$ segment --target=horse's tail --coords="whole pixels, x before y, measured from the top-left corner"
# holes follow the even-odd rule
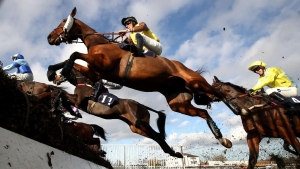
[[[166,136],[165,128],[166,114],[162,112],[165,110],[162,110],[158,111],[151,108],[142,104],[140,105],[144,106],[147,109],[154,112],[158,114],[157,124],[158,128],[158,129],[160,133],[163,137],[165,140]]]
[[[100,137],[104,139],[106,142],[106,135],[104,134],[106,134],[105,130],[101,127],[97,125],[93,124],[89,125],[94,129],[94,133],[95,135]]]

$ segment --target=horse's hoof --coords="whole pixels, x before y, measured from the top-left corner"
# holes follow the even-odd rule
[[[221,144],[225,147],[227,148],[231,148],[232,146],[232,142],[229,140],[225,138],[220,138],[218,139]]]

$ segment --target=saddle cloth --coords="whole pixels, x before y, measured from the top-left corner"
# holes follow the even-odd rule
[[[118,103],[119,99],[118,97],[110,93],[103,93],[98,97],[98,101],[97,102],[109,107],[111,107],[116,104]]]

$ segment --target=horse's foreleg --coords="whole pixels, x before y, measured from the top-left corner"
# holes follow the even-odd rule
[[[259,151],[259,144],[262,138],[260,136],[256,135],[249,135],[248,133],[247,138],[247,142],[249,150],[249,154],[248,169],[254,169],[255,166],[257,162]]]
[[[94,71],[89,68],[76,63],[74,63],[73,68],[78,71],[84,76],[86,77],[93,82],[95,82],[99,80],[100,79],[99,75],[94,72]]]
[[[66,62],[61,72],[62,75],[66,77],[68,77],[69,76],[72,69],[75,61],[76,59],[80,59],[87,62],[87,63],[91,63],[93,60],[93,58],[92,57],[88,57],[88,55],[86,54],[82,54],[78,52],[75,52],[71,54],[69,60],[67,61]]]
[[[208,95],[210,94],[215,96],[222,101],[231,109],[234,114],[239,115],[241,114],[241,110],[233,104],[232,103],[232,102],[225,98],[225,97],[221,92],[217,90],[213,87],[201,76],[202,77],[194,78],[191,80],[186,81],[188,85],[192,90],[194,92],[203,92],[208,94]]]
[[[191,104],[192,96],[190,93],[184,92],[174,92],[176,93],[164,94],[166,97],[169,105],[172,110],[186,115],[193,116],[197,116],[202,118],[206,120],[209,127],[216,139],[218,139],[221,144],[227,148],[231,148],[233,146],[232,145],[231,141],[225,138],[221,138],[223,137],[221,132],[220,131],[220,130],[216,124],[210,116],[206,110],[197,108],[195,107]]]

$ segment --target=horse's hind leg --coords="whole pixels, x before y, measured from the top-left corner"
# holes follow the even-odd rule
[[[220,130],[216,124],[210,116],[206,110],[197,108],[195,107],[191,104],[192,96],[190,93],[186,92],[182,92],[176,91],[178,92],[168,93],[163,93],[167,99],[169,105],[172,110],[186,115],[193,116],[198,116],[206,120],[209,127],[216,139],[218,139],[221,144],[227,148],[231,148],[233,146],[232,145],[231,141],[225,138],[221,138],[223,137],[221,132],[220,131]]]
[[[131,131],[140,135],[144,136],[153,140],[157,142],[165,153],[167,153],[175,157],[182,158],[183,156],[178,152],[176,152],[166,143],[165,138],[165,133],[158,133],[151,127],[149,123],[150,119],[150,114],[148,110],[142,105],[132,100],[128,99],[126,100],[120,100],[120,104],[124,104],[124,110],[122,111],[126,113],[122,115],[122,116],[126,118],[128,121],[127,123],[130,127]],[[164,123],[157,127],[163,129],[165,123]]]
[[[140,135],[144,136],[153,140],[157,142],[160,146],[164,152],[170,154],[170,156],[176,157],[179,158],[183,158],[182,154],[178,152],[176,152],[167,144],[162,135],[158,133],[154,130],[153,129],[149,124],[149,123],[143,121],[141,122],[137,122],[140,124],[136,124],[130,125],[130,127],[131,131]]]

